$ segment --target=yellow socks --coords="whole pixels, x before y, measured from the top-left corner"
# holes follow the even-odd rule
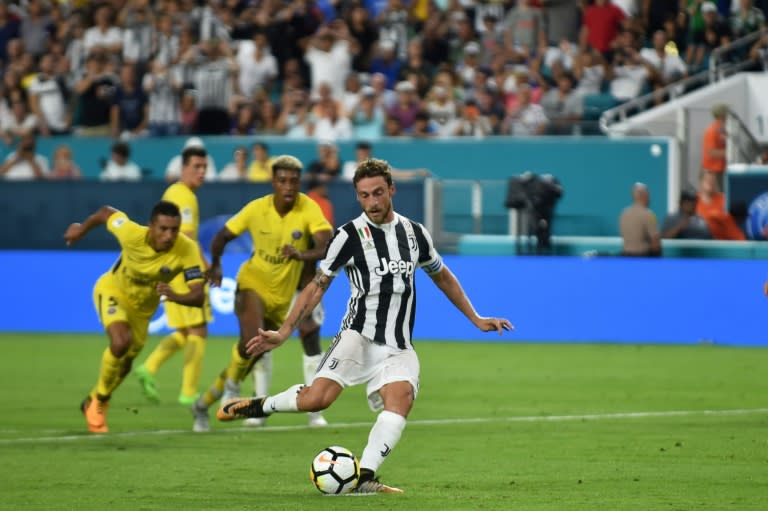
[[[163,339],[149,356],[143,364],[149,373],[153,375],[157,372],[161,365],[167,361],[170,357],[187,344],[188,338],[178,331],[175,331]]]
[[[217,377],[213,385],[199,398],[198,403],[202,402],[205,407],[209,407],[221,398],[225,384],[227,370],[223,370]]]
[[[103,353],[97,383],[92,393],[102,397],[109,397],[113,391],[122,380],[121,375],[124,363],[123,359],[118,358],[113,355],[109,348],[106,348]]]
[[[239,383],[244,379],[250,368],[252,362],[250,358],[244,358],[240,355],[237,344],[234,344],[232,351],[231,360],[226,372],[226,377],[232,381],[232,382]]]
[[[188,397],[196,397],[205,349],[205,339],[199,335],[191,334],[187,336],[187,342],[185,350],[181,395]]]

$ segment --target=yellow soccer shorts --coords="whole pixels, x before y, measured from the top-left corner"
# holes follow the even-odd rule
[[[265,287],[259,280],[241,271],[237,277],[237,287],[238,291],[251,291],[257,293],[264,303],[265,310],[264,319],[266,324],[271,324],[277,327],[281,326],[284,322],[290,309],[291,301],[293,294],[293,290],[291,290],[284,296],[279,296],[264,291]]]
[[[167,320],[167,324],[170,328],[177,329],[188,328],[203,325],[211,322],[213,318],[209,294],[209,287],[207,283],[204,288],[205,298],[204,303],[202,307],[193,307],[181,305],[173,302],[165,301],[164,306]]]
[[[94,304],[99,319],[105,330],[114,322],[124,322],[128,324],[132,334],[132,342],[126,355],[134,359],[139,353],[147,341],[148,331],[151,316],[139,314],[126,306],[119,291],[114,285],[110,273],[106,273],[99,278],[94,286],[93,295]]]

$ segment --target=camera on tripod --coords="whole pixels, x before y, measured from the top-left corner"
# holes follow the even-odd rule
[[[517,210],[518,216],[518,241],[521,235],[527,237],[534,233],[537,240],[536,253],[541,254],[551,252],[551,234],[554,212],[557,202],[562,196],[563,190],[558,180],[550,174],[538,175],[532,172],[527,172],[509,179],[505,207]]]

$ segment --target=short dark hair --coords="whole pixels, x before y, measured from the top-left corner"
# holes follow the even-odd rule
[[[266,152],[270,151],[269,150],[269,146],[266,143],[262,142],[256,142],[252,144],[252,149],[256,147],[260,147],[262,149]]]
[[[356,149],[370,150],[372,149],[372,145],[370,142],[366,141],[359,141],[356,145]]]
[[[119,141],[114,143],[111,149],[111,152],[122,156],[126,158],[130,156],[131,150],[130,152],[130,147],[127,143],[122,141]]]
[[[177,205],[169,201],[161,200],[154,205],[151,211],[150,222],[153,222],[159,215],[174,217],[180,217],[180,211]]]
[[[182,164],[183,166],[187,165],[192,157],[198,157],[207,158],[208,155],[206,150],[202,147],[196,146],[186,147],[182,152]]]
[[[381,159],[372,158],[365,160],[358,165],[353,178],[353,184],[356,185],[361,180],[365,178],[381,176],[384,178],[388,186],[392,186],[392,178],[391,169],[387,161]]]

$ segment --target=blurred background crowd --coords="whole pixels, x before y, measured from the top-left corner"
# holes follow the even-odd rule
[[[765,29],[767,0],[135,0],[87,1],[4,0],[0,2],[0,133],[4,144],[22,149],[34,144],[34,135],[106,136],[125,141],[143,136],[200,135],[255,135],[324,140],[375,140],[385,137],[429,137],[561,134],[580,133],[580,122],[591,118],[584,101],[598,94],[604,107],[615,106],[707,68],[710,52],[746,34]],[[756,68],[768,61],[768,35],[747,52],[730,58],[754,59]]]

